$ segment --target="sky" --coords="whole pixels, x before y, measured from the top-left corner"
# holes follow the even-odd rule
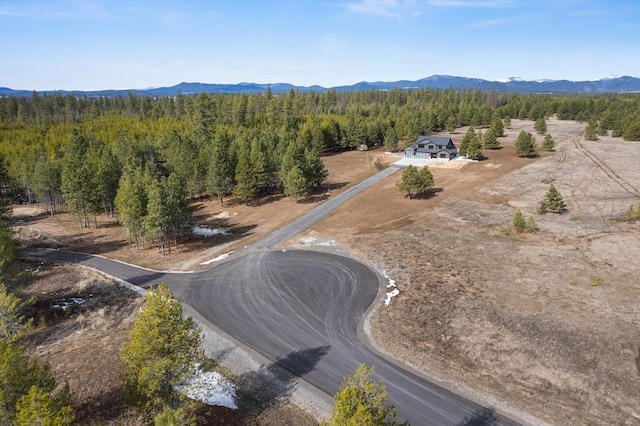
[[[528,80],[552,79],[591,80],[613,75],[640,77],[640,0],[307,0],[221,0],[213,1],[47,0],[1,0],[0,5],[0,87],[29,90],[74,90],[137,89],[172,86],[182,82],[230,84],[244,82],[271,84],[283,82],[298,85],[332,87],[366,81],[416,80],[438,74],[497,80],[518,77]]]

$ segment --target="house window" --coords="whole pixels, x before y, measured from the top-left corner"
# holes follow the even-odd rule
[[[429,144],[428,149],[435,149],[434,146],[435,145],[430,145]]]
[[[438,145],[438,149],[442,149],[442,145]]]
[[[419,143],[418,148],[424,148],[424,144],[420,144]]]
[[[447,158],[447,154],[443,153],[441,153],[439,154],[440,158]]]

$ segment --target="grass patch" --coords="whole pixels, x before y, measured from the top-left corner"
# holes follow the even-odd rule
[[[594,287],[602,286],[604,283],[601,278],[597,276],[598,277],[595,277],[590,281],[589,286]]]

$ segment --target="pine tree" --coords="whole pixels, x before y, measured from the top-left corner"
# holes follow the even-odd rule
[[[396,416],[396,407],[389,403],[386,388],[382,381],[374,382],[370,377],[373,373],[373,368],[367,368],[363,363],[357,369],[354,375],[344,380],[342,387],[334,397],[335,407],[332,408],[331,415],[326,421],[322,422],[323,426],[365,425],[370,426],[388,426],[398,424],[393,420]],[[408,421],[403,424],[408,425]]]
[[[315,188],[319,187],[324,180],[328,177],[328,173],[318,151],[315,149],[305,149],[304,156],[303,168],[302,170],[309,187]]]
[[[587,126],[585,130],[585,139],[591,141],[596,141],[599,139],[598,136],[598,123],[596,119],[592,118],[588,122]]]
[[[504,119],[504,127],[508,129],[512,128],[511,127],[511,117],[507,115]]]
[[[537,152],[535,148],[535,138],[529,133],[523,130],[520,133],[515,142],[515,148],[517,156],[535,156]]]
[[[623,135],[623,139],[627,141],[640,141],[640,120],[637,120],[627,125],[624,131]]]
[[[397,150],[398,146],[398,140],[397,133],[394,127],[390,126],[387,130],[385,134],[384,144],[386,149],[391,152],[393,152]]]
[[[19,241],[16,238],[12,226],[12,212],[11,205],[6,201],[0,201],[0,283],[6,285],[8,291],[15,292],[19,290],[30,281],[30,273],[25,270],[23,263],[21,262],[22,254]]]
[[[541,117],[536,120],[534,125],[534,129],[536,130],[538,134],[542,135],[546,133],[547,131],[547,124],[545,118]]]
[[[236,166],[235,175],[236,184],[233,189],[233,196],[240,202],[247,204],[257,195],[257,189],[253,172],[251,165],[250,153],[244,143],[242,143],[238,155],[238,162]]]
[[[502,121],[499,117],[495,117],[492,121],[490,127],[490,131],[492,131],[496,137],[499,137],[504,136],[504,125]]]
[[[125,382],[125,395],[130,402],[143,410],[163,407],[176,402],[178,397],[174,388],[183,383],[194,371],[196,361],[202,354],[201,343],[202,343],[201,328],[195,328],[193,318],[183,318],[182,304],[175,299],[167,286],[161,284],[157,287],[150,287],[145,296],[145,303],[141,311],[136,316],[129,331],[129,341],[121,348],[120,357],[125,366],[122,377]]]
[[[455,116],[456,115],[449,115],[446,120],[446,125],[445,123],[446,128],[449,133],[453,133],[455,130],[457,126],[457,120]]]
[[[165,192],[165,199],[166,209],[168,213],[168,223],[169,233],[172,239],[177,243],[177,238],[192,234],[192,213],[186,197],[185,183],[177,174],[171,173],[166,181]],[[170,251],[170,243],[169,245],[169,253]]]
[[[16,419],[15,424],[18,426],[63,426],[72,424],[74,420],[73,410],[68,401],[68,389],[63,392],[64,396],[53,397],[50,393],[36,386],[32,386],[28,393],[19,400],[16,407]]]
[[[62,409],[68,405],[69,392],[67,386],[54,396],[53,392],[56,387],[56,382],[51,372],[50,366],[46,364],[40,366],[37,361],[29,355],[24,345],[4,339],[0,339],[0,419],[14,425],[17,421],[16,416],[20,412],[21,416],[25,416],[25,410],[28,405],[28,396],[30,392],[39,398],[46,394],[48,400],[54,399],[56,406]],[[64,413],[69,411],[65,408]],[[36,391],[31,390],[35,387]],[[27,399],[23,400],[26,395]]]
[[[96,207],[99,206],[99,197],[98,190],[95,186],[96,181],[93,175],[94,171],[87,160],[87,153],[89,149],[90,141],[82,137],[75,129],[64,148],[64,158],[61,176],[61,187],[64,199],[71,214],[80,218],[81,223],[81,227],[89,227],[89,223],[88,219],[90,215],[96,212]]]
[[[544,151],[552,151],[555,145],[555,143],[551,135],[552,134],[547,133],[545,136],[544,143],[543,141],[542,147]]]
[[[21,310],[26,306],[25,302],[14,294],[9,292],[5,284],[0,282],[0,338],[9,342],[17,342],[31,327],[31,321],[26,321],[21,314]]]
[[[549,189],[545,195],[544,199],[540,203],[538,210],[538,214],[544,214],[550,212],[560,213],[566,208],[566,204],[558,190],[557,190],[553,184],[551,184]]]
[[[495,131],[492,127],[486,133],[484,137],[484,148],[487,149],[495,149],[499,148],[500,144],[500,143],[497,139]]]
[[[153,241],[158,241],[163,256],[165,254],[166,240],[169,230],[169,224],[170,218],[168,209],[166,203],[165,182],[151,179],[147,188],[147,213],[143,219],[144,232],[146,237]]]
[[[469,142],[467,148],[467,157],[471,159],[477,160],[483,157],[483,153],[482,138],[482,134],[483,133],[479,132],[473,136]]]
[[[302,171],[296,164],[289,172],[284,182],[284,192],[286,196],[290,197],[294,197],[297,199],[302,196],[306,195],[308,190],[307,185],[307,181]]]
[[[519,208],[514,215],[512,222],[513,226],[516,231],[516,232],[521,233],[525,231],[526,229],[526,220],[523,214]]]
[[[475,135],[475,131],[473,126],[472,127],[471,125],[465,134],[458,150],[461,155],[468,155],[468,148],[471,141]]]
[[[129,241],[133,241],[139,246],[144,246],[144,218],[147,214],[147,183],[151,178],[139,167],[133,170],[127,166],[120,180],[119,187],[115,200],[115,204],[118,214],[118,221],[126,228]]]
[[[401,180],[396,183],[396,185],[401,192],[406,192],[409,199],[411,199],[413,195],[424,193],[434,185],[434,179],[432,174],[426,165],[420,171],[415,167],[410,165],[405,169],[403,171]]]
[[[258,139],[255,139],[251,144],[250,154],[251,166],[255,178],[255,182],[257,186],[267,183],[268,179],[268,168],[267,159],[264,151]]]
[[[56,212],[56,206],[61,200],[61,168],[59,162],[49,160],[43,146],[43,150],[40,154],[34,168],[31,182],[33,190],[36,194],[38,198],[45,206],[45,210],[49,212],[52,217]]]
[[[211,148],[207,172],[206,183],[207,192],[212,196],[219,200],[222,207],[224,206],[224,197],[230,193],[233,188],[233,169],[229,155],[229,142],[226,136],[222,132],[218,132]]]

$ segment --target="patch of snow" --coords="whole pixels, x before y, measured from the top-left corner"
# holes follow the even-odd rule
[[[65,311],[74,305],[80,305],[85,303],[85,299],[76,297],[72,297],[70,298],[62,301],[52,306],[55,309],[61,309]]]
[[[325,240],[327,241],[323,241],[317,244],[319,246],[326,246],[330,247],[338,245],[336,244],[338,243],[334,240]]]
[[[233,409],[237,409],[235,388],[233,384],[225,379],[218,372],[206,372],[201,369],[199,365],[196,365],[196,372],[186,385],[179,386],[178,390],[186,394],[189,398],[197,400],[213,406],[223,406]]]
[[[390,305],[391,299],[399,294],[399,290],[396,287],[395,280],[391,279],[388,275],[386,270],[383,270],[382,273],[384,278],[388,280],[389,282],[386,287],[389,288],[393,288],[393,290],[389,292],[386,293],[386,297],[384,302],[385,306],[386,306]]]
[[[596,79],[595,81],[599,81],[615,79],[619,78],[619,76],[615,75],[607,75],[607,76]]]
[[[213,228],[213,229],[202,226],[197,225],[193,227],[193,233],[201,236],[208,237],[216,235],[229,235],[229,232],[227,230],[220,228]]]
[[[299,241],[304,244],[310,244],[314,243],[317,239],[314,237],[308,236],[310,237],[306,237],[300,238],[300,240]]]
[[[388,280],[389,282],[386,287],[388,288],[392,287],[396,287],[395,280],[391,279],[388,275],[386,270],[383,270],[382,273],[384,278]]]
[[[387,292],[386,294],[386,298],[384,302],[385,306],[388,306],[390,303],[392,298],[398,295],[399,294],[399,290],[396,288],[390,292]]]
[[[232,254],[234,253],[234,251],[230,251],[230,252],[220,255],[214,258],[204,262],[200,263],[200,265],[208,265],[215,262],[222,260],[228,257]]]

